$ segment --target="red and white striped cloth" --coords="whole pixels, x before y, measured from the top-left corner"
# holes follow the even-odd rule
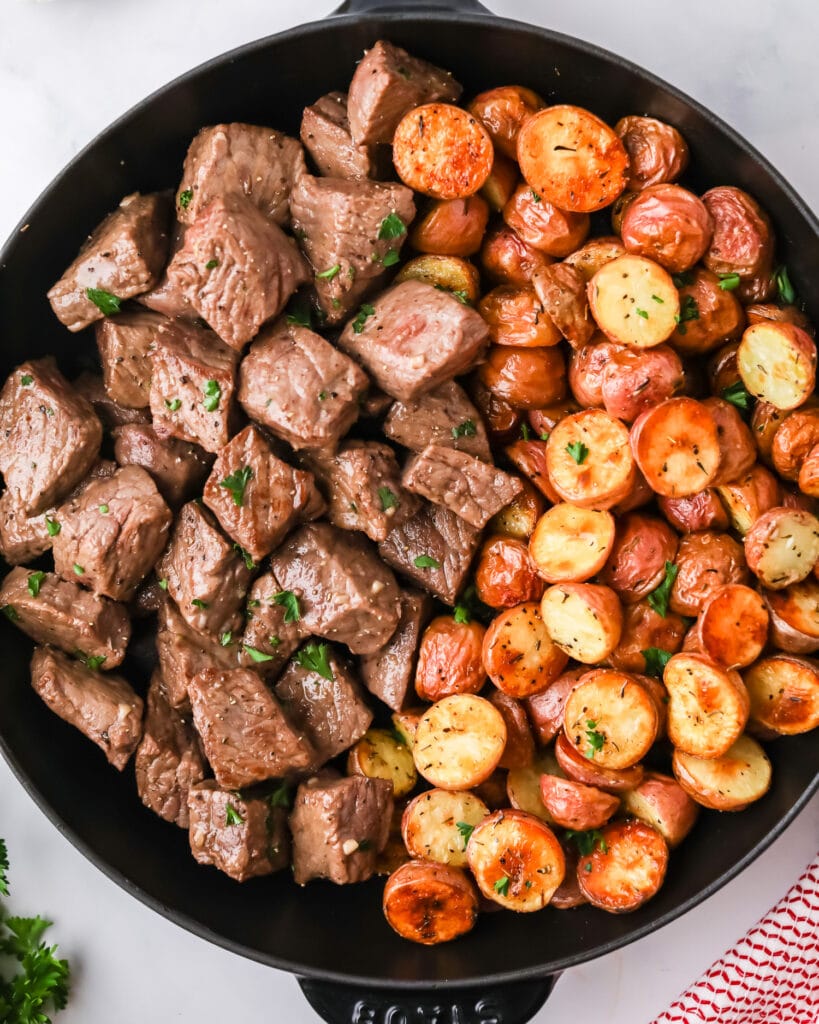
[[[819,1024],[819,855],[782,900],[744,937],[651,1024]]]

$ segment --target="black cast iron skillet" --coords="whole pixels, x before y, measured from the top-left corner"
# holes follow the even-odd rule
[[[486,914],[472,934],[450,945],[426,950],[398,939],[382,920],[379,881],[344,888],[316,882],[300,891],[285,874],[239,886],[214,870],[198,866],[189,855],[187,836],[141,807],[130,770],[121,776],[104,764],[98,749],[47,710],[28,685],[29,642],[8,625],[2,635],[5,670],[0,675],[0,745],[16,776],[61,832],[105,873],[138,898],[178,924],[233,951],[298,975],[310,1002],[327,1021],[381,1024],[522,1024],[540,1008],[558,972],[644,936],[693,907],[748,865],[793,819],[819,783],[819,745],[811,734],[768,745],[775,779],[770,794],[743,814],[706,814],[672,859],[668,879],[658,896],[632,915],[614,916],[587,908],[526,915]],[[611,123],[625,113],[651,113],[680,127],[692,150],[691,188],[731,183],[748,189],[772,215],[784,259],[814,321],[819,320],[819,225],[797,195],[759,154],[714,116],[676,90],[629,63],[590,45],[545,30],[494,18],[474,0],[404,1],[394,7],[386,0],[346,0],[338,16],[244,46],[185,75],[141,103],[92,142],[44,192],[0,254],[0,379],[23,359],[56,352],[65,371],[77,370],[93,348],[93,340],[68,334],[53,317],[45,297],[87,233],[127,192],[175,186],[189,141],[202,125],[237,120],[268,124],[297,135],[302,108],[327,91],[345,87],[364,48],[382,36],[454,72],[468,95],[497,84],[520,81],[552,101],[586,105]]]

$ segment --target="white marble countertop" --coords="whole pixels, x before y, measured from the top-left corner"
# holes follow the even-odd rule
[[[112,119],[173,76],[231,47],[330,12],[334,1],[221,0],[57,0],[47,3],[0,0],[0,123],[5,125],[0,157],[0,236],[5,237],[40,191],[72,155]],[[72,961],[75,986],[68,1009],[56,1018],[63,1024],[133,1024],[148,1021],[218,1024],[236,1019],[301,1024],[317,1020],[289,976],[239,958],[186,933],[137,903],[84,860],[34,806],[4,764],[0,761],[0,832],[10,843],[14,911],[47,914],[56,922],[49,936]],[[497,13],[552,27],[619,52],[678,85],[731,122],[783,171],[814,209],[819,209],[819,144],[814,49],[819,29],[819,6],[799,0],[746,0],[741,6],[693,0],[689,5],[633,0],[626,7],[599,0],[564,5],[533,0],[485,0]],[[563,975],[537,1023],[582,1018],[612,1024],[646,1024],[778,899],[815,853],[819,842],[819,796],[777,842],[743,874],[695,910],[657,934]]]

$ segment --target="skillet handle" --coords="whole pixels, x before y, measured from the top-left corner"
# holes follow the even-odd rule
[[[488,14],[492,14],[484,5],[476,0],[346,0],[332,13],[337,14],[356,14],[382,12],[407,13],[414,10],[427,11],[444,11]]]
[[[329,1024],[526,1024],[540,1010],[554,986],[557,976],[497,986],[476,988],[380,990],[355,987],[303,978],[298,979],[305,997],[321,1019]]]

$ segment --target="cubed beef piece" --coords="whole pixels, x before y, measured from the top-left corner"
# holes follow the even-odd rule
[[[54,713],[75,727],[102,749],[110,763],[122,771],[139,743],[142,732],[143,702],[126,680],[115,674],[96,671],[50,647],[37,647],[31,659],[31,679],[34,690]]]
[[[102,375],[85,371],[71,382],[74,393],[86,399],[91,405],[104,426],[110,428],[131,423],[146,424],[152,422],[149,410],[145,408],[132,408],[123,406],[113,400],[106,391]]]
[[[313,634],[346,644],[353,653],[371,653],[384,645],[396,628],[400,615],[400,593],[392,573],[381,562],[370,545],[361,537],[335,528],[327,523],[314,523],[299,528],[271,557],[271,569],[284,590],[292,592],[297,598],[303,627]]]
[[[305,519],[305,512],[313,519],[322,509],[322,502],[317,497],[312,473],[294,468],[275,456],[261,431],[252,424],[238,434],[220,451],[204,489],[203,500],[216,516],[225,532],[256,561],[260,561],[279,544],[294,525]]]
[[[0,589],[0,606],[14,610],[6,613],[19,628],[38,643],[53,645],[71,654],[79,653],[98,662],[106,669],[116,667],[123,661],[131,633],[130,621],[123,605],[87,591],[74,582],[64,580],[52,573],[36,572],[20,567],[12,570],[5,578]]]
[[[360,414],[362,418],[375,419],[379,418],[384,415],[393,403],[392,398],[380,389],[373,385],[371,385],[366,394],[360,401]]]
[[[287,441],[295,448],[333,448],[359,416],[359,396],[367,390],[368,381],[365,374],[353,361],[312,330],[282,321],[261,333],[251,346],[240,367],[239,380],[239,400],[248,416],[267,426],[273,434]]]
[[[127,606],[129,614],[136,619],[147,619],[157,614],[164,596],[164,592],[155,576],[151,576],[145,579]]]
[[[414,57],[401,48],[383,40],[378,40],[358,64],[349,88],[348,113],[352,137],[358,144],[377,143],[391,143],[398,124],[404,115],[417,106],[436,101],[454,102],[460,97],[462,89],[449,72],[443,70],[432,64]]]
[[[139,296],[136,301],[142,305],[157,312],[161,313],[170,318],[182,317],[192,320],[196,318],[196,311],[174,282],[170,281],[166,270],[160,278],[156,286]],[[176,221],[173,226],[169,258],[169,262],[183,245],[187,226]]]
[[[246,197],[267,217],[285,227],[289,222],[289,195],[294,184],[306,169],[303,149],[298,141],[268,127],[238,123],[228,123],[204,128],[195,136],[189,147],[177,196],[177,214],[181,223],[190,224],[197,220],[203,209],[214,199],[226,196]]]
[[[402,482],[407,489],[449,509],[477,529],[482,529],[491,517],[509,504],[523,490],[520,480],[487,463],[468,454],[445,446],[429,445],[424,451],[411,457],[404,468]]]
[[[54,509],[32,516],[28,516],[16,492],[7,489],[0,498],[0,554],[6,562],[12,565],[27,563],[43,554],[51,548],[52,539],[46,517],[52,518]]]
[[[463,389],[453,379],[414,399],[394,402],[383,423],[384,433],[397,443],[413,451],[421,452],[430,444],[453,448],[486,461],[491,461],[490,447],[483,420]]]
[[[227,632],[239,632],[242,625],[242,609],[251,574],[241,555],[217,527],[210,514],[196,502],[189,502],[180,510],[168,548],[157,567],[157,574],[167,581],[167,591],[175,601],[184,619],[195,630],[217,636]]]
[[[116,403],[127,408],[147,408],[149,404],[151,369],[151,352],[159,329],[168,319],[155,311],[138,309],[103,318],[96,326],[96,339],[103,371],[104,386],[109,397]]]
[[[172,521],[171,512],[147,472],[138,466],[127,466],[116,470],[112,476],[93,480],[76,495],[68,499],[56,512],[60,528],[52,543],[56,571],[65,578],[116,600],[130,600],[141,582],[154,566],[167,543]]]
[[[237,667],[238,645],[232,634],[223,632],[221,639],[198,632],[188,625],[174,602],[164,592],[158,608],[158,625],[156,641],[158,660],[164,691],[170,704],[176,708],[184,709],[189,708],[188,687],[194,676],[207,669],[227,669]]]
[[[160,437],[174,437],[201,445],[206,451],[215,453],[226,444],[232,432],[233,420],[233,398],[236,385],[237,355],[212,332],[193,325],[177,321],[164,325],[157,337],[153,357],[150,403],[154,429]]]
[[[414,514],[419,508],[419,501],[401,485],[401,473],[393,450],[387,445],[376,442],[352,441],[342,445],[335,455],[316,462],[317,474],[324,481],[328,495],[329,519],[335,525],[346,530],[359,530],[375,541],[384,540],[391,529]]]
[[[178,507],[200,491],[213,463],[213,457],[198,445],[172,437],[160,438],[150,424],[127,424],[113,429],[115,458],[120,466],[133,465],[140,466],[149,473],[166,502],[173,507]]]
[[[406,705],[408,696],[414,698],[413,684],[421,633],[431,616],[432,604],[429,595],[408,589],[401,593],[401,616],[397,629],[386,645],[373,654],[362,656],[359,660],[359,669],[362,680],[367,689],[395,711],[401,711]]]
[[[362,688],[345,663],[325,644],[314,644],[302,649],[306,656],[302,665],[298,658],[291,660],[275,687],[275,693],[285,709],[290,720],[308,736],[317,754],[313,767],[317,768],[347,749],[363,736],[371,724],[373,715],[366,703]],[[305,666],[311,662],[311,657],[323,671],[318,671]]]
[[[310,779],[299,786],[290,820],[293,842],[293,867],[295,883],[303,885],[314,878],[326,878],[338,884],[362,882],[374,875],[377,855],[387,843],[393,806],[392,784],[386,780],[353,776],[347,778],[326,780]]]
[[[29,516],[43,512],[68,493],[85,475],[98,457],[102,436],[102,425],[89,402],[77,394],[58,369],[52,357],[24,362],[11,373],[0,392],[0,466],[7,488],[15,493],[17,501]]]
[[[412,191],[401,184],[314,177],[306,174],[300,179],[293,192],[291,203],[294,229],[316,274],[315,286],[320,304],[330,324],[342,321],[367,293],[382,280],[386,266],[395,263],[415,211]]]
[[[251,878],[270,874],[287,866],[290,860],[290,842],[285,808],[271,806],[266,797],[245,795],[220,788],[210,779],[192,787],[189,794],[190,844],[192,853],[198,863],[214,866],[239,883]]]
[[[227,345],[238,351],[257,334],[262,324],[280,313],[295,290],[310,279],[308,267],[293,239],[289,238],[278,225],[264,215],[251,201],[240,196],[226,196],[212,200],[187,229],[183,245],[173,258],[167,269],[167,278]]]
[[[269,571],[256,579],[248,596],[247,607],[247,624],[242,638],[239,659],[241,664],[254,669],[268,679],[275,678],[281,671],[302,640],[309,632],[296,614],[297,609],[291,607],[292,602],[283,595],[283,588]]]
[[[162,818],[183,828],[189,826],[188,796],[190,788],[204,779],[205,766],[198,739],[190,721],[169,704],[163,690],[160,673],[156,672],[151,681],[147,696],[143,736],[136,752],[135,765],[137,789],[142,802]]]
[[[264,780],[307,769],[315,760],[316,754],[306,736],[287,719],[278,702],[258,674],[249,669],[239,668],[225,671],[208,669],[198,674],[190,683],[189,691],[195,726],[202,740],[206,755],[219,785],[229,789],[238,789]]]
[[[60,279],[48,292],[48,298],[55,314],[70,331],[78,331],[103,317],[103,312],[90,296],[96,290],[123,300],[139,295],[154,286],[166,261],[169,247],[170,200],[166,194],[142,195],[135,193],[124,198],[117,209],[98,226]]]
[[[347,94],[339,92],[331,92],[303,110],[300,135],[302,141],[322,176],[347,179],[377,178],[382,175],[376,147],[372,145],[358,145],[352,141],[347,110]]]
[[[409,280],[392,287],[373,300],[370,314],[348,322],[338,340],[339,345],[362,364],[384,391],[403,401],[407,401],[432,390],[444,381],[467,371],[481,356],[488,340],[488,327],[480,315],[447,292],[425,282]]]
[[[480,539],[480,532],[448,509],[434,504],[425,504],[418,514],[391,532],[387,539],[379,545],[379,553],[387,564],[448,604],[453,605],[463,585]]]

